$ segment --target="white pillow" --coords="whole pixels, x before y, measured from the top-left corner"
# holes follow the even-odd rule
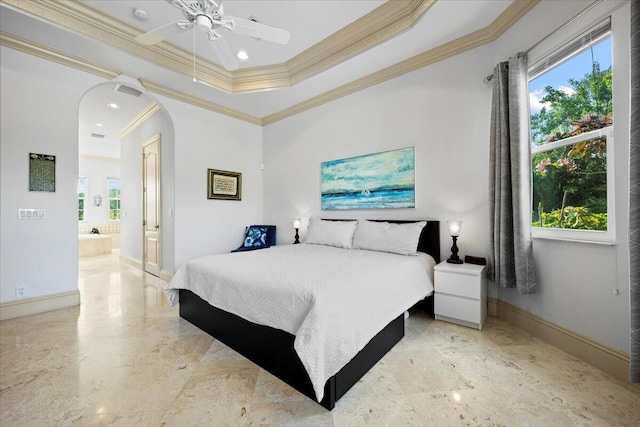
[[[357,223],[356,221],[329,221],[316,218],[311,218],[308,228],[306,243],[333,246],[347,249],[352,248],[353,238]]]
[[[426,225],[426,221],[411,223],[397,224],[386,222],[375,222],[364,220],[358,220],[357,228],[353,240],[353,248],[394,253],[404,255],[416,255],[419,238],[422,230]]]

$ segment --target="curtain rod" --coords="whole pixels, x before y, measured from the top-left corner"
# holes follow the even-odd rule
[[[597,5],[603,1],[601,0],[596,0],[577,14],[540,40],[523,52],[523,54],[526,54],[554,35],[567,27],[587,13]],[[493,73],[484,78],[483,82],[487,83],[491,81],[494,77]]]

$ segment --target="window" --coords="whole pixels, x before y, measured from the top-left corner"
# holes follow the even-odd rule
[[[113,178],[108,178],[107,181],[109,204],[109,220],[120,220],[120,206],[121,202],[120,197],[120,180]]]
[[[85,218],[85,202],[86,198],[87,178],[81,175],[78,179],[78,217],[79,221],[83,221]]]
[[[532,188],[532,217],[535,236],[603,241],[612,240],[613,199],[613,183],[611,154],[613,139],[612,69],[611,50],[610,21],[606,20],[566,45],[531,66],[529,70]]]

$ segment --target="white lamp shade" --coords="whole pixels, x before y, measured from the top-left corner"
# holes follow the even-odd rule
[[[449,232],[451,236],[456,237],[460,235],[462,221],[447,221],[449,229]]]
[[[301,228],[301,219],[299,218],[293,218],[293,227],[294,229],[298,229]]]

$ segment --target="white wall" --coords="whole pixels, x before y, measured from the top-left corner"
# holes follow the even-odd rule
[[[260,167],[262,162],[262,131],[261,127],[224,116],[164,97],[157,97],[170,115],[174,125],[175,137],[175,267],[179,268],[184,262],[199,256],[227,252],[241,245],[244,235],[244,226],[263,222],[263,179]],[[242,201],[207,200],[207,168],[225,170],[242,173]]]
[[[0,250],[0,303],[15,300],[15,285],[27,286],[27,296],[32,297],[76,290],[78,261],[77,177],[79,173],[78,138],[78,122],[79,106],[84,92],[106,80],[52,62],[2,47],[1,76],[0,169]],[[205,254],[226,252],[241,245],[245,225],[262,222],[263,188],[261,165],[262,161],[262,128],[167,98],[158,100],[163,109],[125,139],[140,142],[148,135],[162,133],[163,233],[163,270],[174,270],[187,260]],[[139,145],[124,143],[120,175],[123,187],[123,210],[131,209],[132,215],[123,217],[121,224],[123,234],[122,253],[141,259],[141,235],[132,224],[126,224],[141,210],[131,196],[139,203],[140,163]],[[242,202],[206,200],[207,167],[242,172],[243,176]],[[56,155],[56,193],[34,193],[28,191],[28,152]],[[17,221],[17,208],[43,208],[47,210],[47,221]],[[119,76],[131,84],[133,79]],[[179,172],[174,174],[172,163]]]
[[[513,289],[494,289],[499,298],[574,331],[627,353],[630,351],[629,324],[628,206],[629,118],[629,3],[609,0],[604,2],[583,18],[577,21],[559,35],[575,36],[612,12],[613,79],[614,89],[613,95],[615,139],[614,155],[615,167],[615,199],[616,245],[609,246],[538,239],[534,239],[534,256],[538,281],[537,294],[525,296],[520,295]],[[496,62],[528,48],[585,8],[592,1],[573,1],[557,2],[543,1],[498,40],[495,47]],[[614,294],[614,289],[619,289],[619,295]]]
[[[543,1],[494,44],[476,49],[265,127],[264,132],[265,194],[265,222],[278,225],[278,242],[285,243],[293,242],[292,217],[313,215],[335,218],[359,217],[374,218],[435,218],[441,221],[442,258],[448,257],[451,242],[443,223],[449,219],[463,219],[462,233],[458,241],[461,254],[488,256],[488,174],[491,85],[483,83],[484,77],[491,73],[496,63],[532,46],[587,5],[589,1]],[[491,294],[539,315],[550,321],[623,351],[629,352],[628,279],[626,213],[628,146],[628,79],[628,53],[624,55],[625,31],[629,24],[628,4],[614,14],[614,99],[616,123],[616,212],[618,244],[613,247],[539,240],[534,241],[539,286],[537,295],[521,296],[512,289],[498,289],[492,284]],[[322,211],[320,205],[320,162],[408,146],[416,146],[416,208],[407,210],[349,211]],[[605,8],[610,8],[620,2],[604,1]],[[612,295],[614,286],[619,286],[621,295]]]
[[[100,78],[0,46],[0,75],[0,159],[0,301],[7,302],[15,299],[15,286],[26,286],[26,297],[33,297],[77,290],[78,229],[77,202],[78,152],[78,106],[83,93],[90,87],[105,80]],[[56,155],[56,192],[28,192],[28,156],[30,152]],[[17,221],[17,208],[33,208],[46,209],[47,220]]]
[[[435,64],[268,126],[264,128],[265,194],[265,222],[278,225],[278,243],[289,243],[293,241],[291,218],[300,216],[306,218],[312,215],[331,218],[416,219],[437,219],[441,221],[442,258],[450,253],[451,241],[446,232],[446,219],[463,219],[462,233],[458,242],[462,254],[485,255],[487,251],[488,153],[489,113],[491,89],[482,80],[492,66],[492,54],[487,46]],[[324,161],[400,148],[415,146],[416,158],[416,209],[345,211],[322,211],[320,201],[320,164]],[[306,236],[306,222],[300,234]]]
[[[79,161],[79,176],[85,176],[87,179],[87,185],[84,222],[97,224],[100,223],[107,223],[110,221],[109,214],[109,201],[107,187],[107,178],[120,178],[120,163],[119,159],[99,158],[88,156],[80,156]],[[102,198],[102,206],[94,206],[92,198],[99,194]]]

